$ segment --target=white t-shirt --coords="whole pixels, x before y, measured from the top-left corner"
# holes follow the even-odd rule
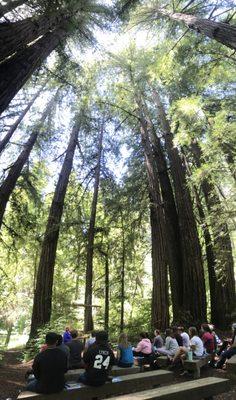
[[[187,348],[189,348],[190,344],[190,339],[188,333],[184,332],[182,333],[181,334],[183,341],[183,346]]]
[[[202,340],[197,336],[195,336],[190,339],[190,345],[194,345],[195,347],[195,349],[193,351],[194,355],[198,356],[196,357],[200,357],[202,356],[204,352],[204,348]]]

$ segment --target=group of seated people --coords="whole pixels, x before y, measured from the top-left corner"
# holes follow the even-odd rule
[[[92,386],[99,386],[104,384],[109,379],[109,373],[113,365],[117,365],[122,368],[128,368],[133,366],[135,359],[150,359],[155,360],[158,356],[165,355],[168,357],[173,366],[187,357],[201,358],[206,354],[214,354],[218,348],[219,358],[215,366],[220,369],[227,359],[236,354],[236,323],[232,325],[233,335],[231,344],[227,340],[222,344],[212,328],[209,324],[202,324],[199,337],[196,327],[190,327],[187,333],[183,327],[173,327],[165,330],[165,341],[157,328],[154,333],[154,339],[150,340],[148,333],[144,332],[140,332],[140,340],[136,347],[132,347],[128,340],[126,333],[121,333],[118,341],[118,345],[114,351],[108,341],[108,334],[104,331],[100,331],[92,332],[90,337],[84,345],[79,338],[78,331],[67,328],[62,336],[54,332],[49,332],[46,336],[45,345],[43,345],[40,352],[33,361],[32,370],[34,377],[27,385],[27,390],[40,393],[55,393],[61,391],[65,386],[65,381],[64,374],[70,369],[84,368],[84,372],[79,377],[79,382]]]

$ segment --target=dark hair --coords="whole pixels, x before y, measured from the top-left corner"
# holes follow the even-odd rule
[[[63,340],[62,335],[58,334],[60,335],[58,335],[57,346],[60,346],[62,344]]]
[[[211,333],[212,331],[209,326],[209,325],[205,323],[206,324],[202,324],[201,327],[203,331]]]
[[[78,337],[78,331],[74,329],[75,330],[71,330],[70,334],[71,333],[72,340],[73,339],[74,339]]]
[[[198,336],[198,332],[196,327],[191,327],[190,326],[189,331],[191,337],[196,336]]]
[[[45,341],[47,345],[55,345],[57,343],[58,339],[58,334],[54,332],[49,332],[46,334]]]
[[[146,332],[142,332],[138,334],[140,335],[139,336],[142,338],[147,338],[147,336]]]
[[[183,326],[179,326],[178,329],[179,331],[184,332],[184,330],[185,330]]]
[[[173,333],[178,333],[179,328],[177,326],[173,326],[172,329]]]
[[[98,331],[95,333],[96,341],[96,342],[102,344],[102,343],[106,343],[108,340],[108,333],[105,331]]]
[[[172,332],[173,331],[169,328],[167,328],[165,332],[166,337],[167,336],[171,336]]]
[[[94,337],[96,336],[96,331],[91,331],[91,336]]]

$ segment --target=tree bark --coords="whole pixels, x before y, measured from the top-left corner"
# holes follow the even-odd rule
[[[34,129],[25,145],[23,150],[20,154],[15,162],[11,167],[8,174],[7,178],[5,179],[0,187],[0,227],[1,229],[2,222],[6,207],[8,201],[15,187],[17,181],[25,164],[29,157],[31,151],[37,139],[41,129],[41,126],[49,112],[55,99],[55,95],[48,104],[41,118],[39,123],[35,129]]]
[[[160,140],[156,133],[154,126],[148,114],[147,108],[145,106],[145,115],[147,120],[149,133],[150,133],[150,138],[153,148],[153,156],[157,166],[162,196],[165,215],[165,222],[167,237],[167,245],[168,259],[170,278],[171,293],[173,314],[173,320],[176,324],[181,322],[181,314],[183,310],[183,266],[180,235],[178,215],[177,213],[173,191],[168,173],[166,160]]]
[[[172,176],[178,215],[181,238],[183,261],[183,301],[186,311],[182,321],[196,324],[206,320],[206,298],[204,274],[201,250],[198,235],[197,227],[193,210],[193,206],[189,190],[187,186],[185,172],[177,149],[173,144],[173,137],[169,122],[166,116],[165,111],[158,93],[153,89],[154,98],[157,106],[157,111],[161,128],[165,138],[166,148],[170,162],[170,168]]]
[[[74,155],[77,143],[80,126],[79,116],[77,116],[70,138],[65,157],[61,170],[54,194],[49,213],[46,229],[42,246],[38,270],[37,277],[36,288],[34,296],[33,309],[31,323],[30,339],[37,335],[37,329],[43,326],[50,321],[52,304],[52,294],[54,271],[56,257],[56,253],[62,215],[63,214],[64,202],[70,175],[72,168]]]
[[[210,180],[204,179],[201,184],[201,188],[204,196],[206,205],[209,215],[213,241],[213,245],[215,257],[214,270],[214,275],[211,275],[211,280],[216,280],[213,282],[209,282],[210,286],[215,286],[215,293],[211,292],[213,297],[211,300],[212,308],[211,312],[212,322],[223,329],[227,329],[234,320],[236,308],[234,268],[234,262],[231,241],[227,223],[216,217],[217,210],[221,211],[222,207],[220,199],[213,185]],[[197,167],[201,167],[202,152],[199,146],[196,142],[191,145],[192,154]],[[221,299],[221,301],[216,301],[216,299]]]
[[[28,104],[26,108],[25,108],[17,119],[11,127],[5,136],[0,143],[0,154],[2,153],[6,146],[9,142],[12,136],[27,113],[32,106],[43,90],[47,82],[45,82],[43,86],[39,89]]]
[[[121,297],[121,303],[120,328],[120,332],[123,332],[124,330],[124,314],[125,294],[125,262],[126,258],[125,243],[125,233],[124,228],[125,230],[124,224],[123,215],[121,215],[122,221],[121,220],[122,226],[122,247],[121,266],[121,294],[120,299]]]
[[[98,159],[96,168],[94,188],[92,204],[91,209],[90,221],[88,233],[87,258],[86,275],[85,301],[84,324],[84,331],[87,332],[93,330],[92,304],[92,294],[93,272],[93,259],[94,247],[95,229],[97,206],[100,179],[101,163],[103,147],[104,124],[104,120],[103,118],[100,134],[98,146]]]
[[[105,304],[104,323],[104,327],[105,331],[109,332],[109,256],[108,251],[105,255]]]
[[[66,29],[61,28],[48,33],[31,46],[20,52],[9,60],[0,65],[0,115],[5,110],[10,102],[16,94],[31,76],[38,67],[40,67],[43,62],[47,57],[59,44],[66,37],[67,33]]]
[[[224,45],[232,49],[236,50],[236,27],[226,23],[212,21],[208,19],[204,19],[193,15],[181,13],[170,13],[166,11],[161,9],[156,9],[156,13],[160,15],[168,18],[175,21],[183,23],[193,30],[219,42]]]
[[[4,62],[7,58],[15,54],[20,50],[25,49],[27,45],[28,45],[37,39],[41,36],[47,33],[52,32],[59,27],[64,17],[60,14],[53,12],[45,14],[37,18],[26,18],[26,19],[14,22],[4,22],[0,23],[0,62]]]
[[[4,16],[6,14],[12,11],[18,7],[28,2],[28,0],[15,0],[11,1],[7,1],[7,4],[3,5],[0,5],[0,18]]]
[[[152,248],[152,271],[153,281],[151,318],[153,327],[157,327],[164,330],[169,324],[169,309],[168,286],[167,261],[166,246],[166,241],[165,222],[158,178],[158,173],[155,164],[147,127],[147,123],[142,115],[139,115],[141,128],[140,130],[142,145],[144,151],[146,167],[149,185],[150,201],[150,218],[151,226]],[[140,105],[139,99],[138,104]]]

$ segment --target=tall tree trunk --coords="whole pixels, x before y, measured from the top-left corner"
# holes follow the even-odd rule
[[[121,299],[121,303],[120,328],[120,332],[123,332],[124,328],[124,314],[125,294],[125,262],[126,258],[125,239],[125,229],[124,225],[123,214],[121,215],[122,221],[121,220],[122,226],[122,247],[121,266],[121,293],[120,297]]]
[[[14,22],[4,22],[0,23],[0,62],[4,62],[4,60],[18,52],[37,39],[47,33],[52,32],[59,27],[64,17],[60,14],[54,12],[49,14],[45,14],[37,18],[28,18]]]
[[[28,2],[28,0],[14,0],[12,1],[8,0],[6,4],[4,5],[0,5],[0,18],[4,16],[6,14],[12,11],[18,7]]]
[[[163,9],[152,10],[160,15],[168,18],[175,21],[183,23],[193,30],[219,42],[224,45],[235,50],[236,50],[236,27],[229,24],[221,22],[217,22],[207,19],[200,18],[196,16],[188,14],[180,13],[170,13]]]
[[[27,113],[32,106],[43,90],[47,82],[45,82],[43,86],[39,89],[28,104],[26,108],[25,108],[17,119],[11,127],[5,136],[0,142],[0,155],[6,146],[9,142],[12,136]]]
[[[183,300],[186,312],[184,319],[190,323],[199,323],[206,319],[206,299],[204,273],[202,259],[201,249],[199,241],[197,227],[193,210],[192,200],[187,185],[185,173],[180,156],[177,149],[173,144],[173,137],[168,119],[158,93],[153,89],[154,98],[157,106],[157,111],[161,126],[165,139],[166,148],[170,162],[170,166],[173,183],[178,214],[182,248],[183,262]]]
[[[79,116],[76,116],[76,121],[71,134],[64,161],[61,170],[54,194],[49,213],[46,229],[42,246],[38,270],[37,277],[36,288],[34,296],[33,309],[31,323],[30,339],[37,335],[37,329],[50,321],[51,313],[53,280],[57,246],[59,235],[61,220],[63,212],[65,197],[70,175],[72,168],[74,155],[77,143],[80,126]]]
[[[109,332],[109,255],[108,250],[107,253],[105,255],[105,304],[104,323],[104,327],[105,331]]]
[[[145,115],[148,125],[148,129],[150,134],[150,138],[153,148],[153,155],[157,166],[161,190],[165,215],[165,221],[167,237],[167,245],[171,292],[173,315],[173,319],[176,323],[180,322],[181,314],[183,310],[183,273],[182,256],[179,223],[173,191],[168,173],[166,160],[160,140],[156,133],[155,128],[148,114],[147,106],[145,108]]]
[[[2,222],[6,207],[8,201],[15,187],[16,183],[18,179],[21,174],[23,168],[29,157],[31,151],[40,133],[41,127],[45,119],[50,111],[53,104],[55,100],[55,96],[54,95],[48,104],[44,112],[43,113],[39,123],[35,129],[34,129],[25,145],[23,150],[20,154],[15,162],[11,167],[8,174],[7,178],[5,179],[0,187],[0,227],[1,229]]]
[[[35,43],[34,44],[18,53],[18,54],[2,64],[0,64],[0,115],[5,110],[10,102],[38,67],[40,67],[43,62],[47,57],[59,44],[67,35],[67,29],[60,28],[53,32],[49,32]]]
[[[204,179],[201,184],[201,187],[209,214],[214,246],[215,260],[215,273],[216,281],[215,285],[216,287],[213,302],[215,302],[212,312],[212,322],[223,329],[226,329],[231,323],[234,317],[236,304],[235,290],[234,263],[231,241],[227,223],[216,217],[217,210],[221,211],[222,207],[220,199],[213,185],[210,180]],[[202,152],[199,146],[196,142],[191,145],[192,154],[197,167],[201,167]],[[221,301],[215,301],[215,299],[221,299]]]
[[[7,348],[8,347],[12,333],[13,327],[13,322],[10,322],[7,329],[7,334],[4,345]]]
[[[87,258],[86,275],[85,301],[84,324],[84,331],[87,332],[93,330],[92,305],[92,295],[93,273],[93,257],[94,249],[95,227],[96,217],[98,196],[100,180],[101,163],[103,147],[104,123],[104,116],[103,118],[100,134],[98,146],[98,159],[96,169],[94,188],[92,204],[91,209],[90,221],[88,233]]]
[[[150,202],[150,217],[152,241],[152,271],[153,279],[152,302],[152,326],[164,329],[169,325],[169,310],[168,287],[167,261],[166,246],[166,240],[165,223],[162,200],[159,187],[158,174],[154,160],[146,122],[143,116],[139,115],[141,127],[140,131],[141,133],[141,137],[145,158],[146,167],[149,184]]]

